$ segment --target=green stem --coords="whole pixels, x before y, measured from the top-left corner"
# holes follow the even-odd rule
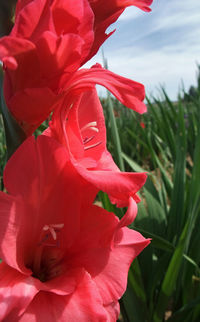
[[[116,155],[118,159],[118,161],[119,167],[121,171],[125,171],[124,161],[122,155],[121,145],[120,140],[119,133],[118,131],[116,122],[113,109],[113,104],[110,95],[110,93],[108,93],[108,99],[107,97],[108,103],[109,115],[110,119],[112,134],[115,146],[116,151]]]

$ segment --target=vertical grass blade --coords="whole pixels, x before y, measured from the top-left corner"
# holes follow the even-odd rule
[[[163,318],[165,310],[166,310],[170,296],[171,296],[175,288],[177,279],[180,269],[183,257],[183,255],[186,243],[188,230],[189,226],[189,219],[186,223],[180,238],[177,246],[171,259],[161,287],[161,290],[159,295],[158,300],[153,319],[154,322],[161,322]]]
[[[112,134],[113,139],[115,147],[115,151],[116,151],[115,155],[117,159],[119,167],[121,171],[125,171],[124,160],[123,162],[122,153],[120,139],[119,135],[115,118],[114,113],[113,105],[110,93],[108,93],[107,101],[108,105],[109,115],[110,122]]]

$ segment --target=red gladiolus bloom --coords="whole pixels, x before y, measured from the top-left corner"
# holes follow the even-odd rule
[[[79,179],[76,175],[66,155],[66,150],[54,140],[41,135],[35,142],[31,137],[24,142],[8,162],[4,174],[4,180],[6,188],[9,194],[0,193],[0,257],[4,260],[0,265],[0,319],[10,321],[86,321],[116,321],[119,313],[118,300],[122,295],[126,287],[128,269],[133,259],[149,244],[149,240],[143,238],[139,233],[125,227],[133,221],[137,211],[137,206],[131,197],[128,210],[121,222],[112,214],[96,206],[86,204],[81,198],[82,191],[79,184]]]
[[[142,122],[140,122],[140,126],[144,129],[146,127],[144,123]]]
[[[72,0],[46,0],[42,1],[38,0],[18,0],[16,10],[16,15],[15,24],[10,35],[2,38],[0,41],[0,58],[3,62],[5,71],[4,89],[4,93],[7,105],[13,115],[29,136],[48,116],[62,99],[66,89],[66,84],[73,73],[85,62],[95,54],[99,47],[109,35],[105,35],[106,28],[119,17],[125,7],[133,5],[147,11],[150,0],[112,1],[105,6],[104,1]]]
[[[116,165],[106,147],[106,130],[103,110],[95,89],[92,89],[75,96],[75,100],[70,108],[67,104],[62,107],[61,110],[54,113],[50,127],[45,134],[54,138],[66,147],[71,161],[74,167],[81,177],[87,182],[93,185],[96,189],[93,188],[90,194],[92,201],[95,197],[97,192],[101,190],[108,194],[112,202],[121,207],[127,206],[129,201],[129,197],[132,196],[136,202],[140,201],[136,193],[145,183],[146,177],[146,173],[135,173],[121,172]]]
[[[86,59],[93,41],[93,13],[87,0],[70,0],[66,1],[58,0],[47,0],[43,1],[37,0],[18,0],[16,10],[15,24],[10,35],[2,38],[0,41],[0,58],[4,64],[5,71],[4,92],[7,105],[11,112],[28,134],[32,133],[47,117],[52,110],[59,99],[62,92],[60,85],[60,79],[64,74],[68,76],[75,71],[81,66],[83,59]]]

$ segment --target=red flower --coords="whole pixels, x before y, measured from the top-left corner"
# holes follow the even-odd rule
[[[144,129],[146,127],[144,123],[142,122],[140,122],[140,126]]]
[[[0,265],[0,319],[10,321],[103,321],[116,321],[119,311],[118,300],[126,289],[128,268],[133,260],[150,241],[143,238],[139,233],[125,227],[133,221],[137,211],[137,206],[131,197],[128,210],[121,222],[112,214],[99,207],[89,205],[82,201],[80,193],[85,193],[80,189],[79,180],[72,168],[66,155],[66,150],[52,139],[42,136],[35,142],[33,138],[27,139],[7,163],[4,175],[5,186],[9,194],[0,193],[0,257],[4,260]]]
[[[67,1],[63,0],[18,0],[17,4],[15,24],[13,29],[10,35],[2,38],[0,41],[0,60],[3,61],[5,70],[4,93],[7,105],[9,109],[28,135],[29,135],[47,118],[50,113],[62,99],[67,89],[66,86],[70,77],[81,65],[95,54],[99,47],[109,35],[105,35],[106,28],[117,19],[126,6],[134,5],[144,10],[148,10],[148,5],[152,2],[149,0],[109,1],[109,5],[106,1],[70,0]],[[80,73],[79,76],[84,76],[85,71]],[[142,96],[136,93],[136,97]],[[134,100],[131,105],[136,103]],[[141,89],[137,90],[141,93]]]
[[[86,59],[93,41],[93,13],[87,0],[76,1],[72,0],[65,1],[59,0],[48,0],[44,1],[36,0],[19,0],[17,3],[15,25],[10,35],[0,40],[0,59],[3,61],[5,70],[4,93],[8,107],[14,116],[21,124],[28,134],[32,133],[47,117],[52,110],[59,99],[61,99],[62,88],[60,88],[60,79],[64,74],[68,75],[77,70],[81,65],[83,60]]]
[[[146,173],[129,173],[121,172],[116,165],[106,147],[106,130],[102,106],[100,102],[95,89],[92,89],[75,96],[71,108],[67,103],[62,107],[60,111],[55,112],[50,127],[45,134],[54,138],[66,147],[71,161],[76,170],[85,181],[93,185],[90,194],[92,202],[100,189],[108,194],[112,202],[121,207],[127,206],[131,195],[137,202],[140,200],[136,194],[139,189],[144,185],[146,178]],[[69,105],[72,101],[72,97],[68,101]],[[86,186],[87,183],[82,184]]]

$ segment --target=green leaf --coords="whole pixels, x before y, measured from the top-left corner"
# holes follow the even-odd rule
[[[1,98],[1,109],[3,117],[5,132],[6,136],[7,154],[7,158],[8,160],[11,156],[16,150],[23,142],[26,138],[26,134],[25,133],[11,114],[8,109],[6,105],[3,93],[3,72],[1,68],[0,69],[0,78]]]
[[[147,313],[143,302],[139,299],[137,295],[134,291],[132,287],[130,287],[130,284],[128,284],[127,289],[120,302],[121,312],[123,316],[124,321],[129,322],[135,321],[139,322],[143,322],[146,321],[146,317]]]
[[[153,233],[147,231],[143,229],[136,226],[134,226],[134,229],[141,233],[145,238],[150,238],[152,239],[151,244],[153,247],[164,250],[164,251],[171,252],[174,250],[174,246],[170,242],[163,238]]]
[[[112,100],[110,96],[110,93],[108,93],[107,101],[108,103],[109,116],[110,120],[112,133],[113,139],[115,145],[116,153],[116,159],[117,157],[119,167],[121,171],[125,171],[124,162],[121,153],[122,153],[120,139],[119,135],[115,118],[113,109],[113,105]]]
[[[191,318],[193,311],[197,306],[200,302],[200,297],[197,297],[196,299],[192,301],[181,307],[181,309],[180,309],[173,314],[171,318],[168,319],[168,322],[187,322],[197,322],[199,321],[199,317],[196,317],[198,318],[194,320],[192,319]]]
[[[135,162],[129,157],[124,153],[122,152],[121,154],[124,159],[129,165],[133,171],[140,172],[146,172],[148,175],[148,171],[145,170]]]
[[[162,283],[161,290],[158,299],[153,321],[156,322],[161,322],[163,318],[169,299],[173,292],[175,288],[177,279],[180,269],[183,257],[183,255],[187,238],[188,229],[189,225],[189,220],[188,220],[184,228],[178,243],[169,264],[168,268],[166,272],[165,277]]]

